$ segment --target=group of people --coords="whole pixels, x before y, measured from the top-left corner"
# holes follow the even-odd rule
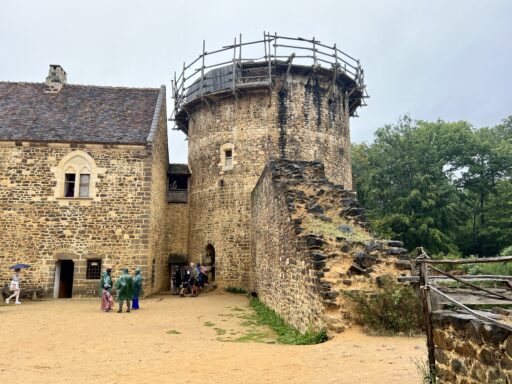
[[[114,309],[114,301],[112,293],[112,289],[115,289],[117,302],[119,306],[117,312],[122,313],[124,302],[126,302],[127,306],[126,312],[130,312],[132,308],[133,310],[139,309],[139,297],[143,294],[142,289],[142,277],[140,272],[140,268],[136,268],[133,278],[128,272],[128,268],[124,268],[121,275],[114,284],[111,274],[113,268],[107,268],[100,281],[101,301],[101,310],[108,312]]]
[[[192,261],[189,266],[178,268],[174,273],[172,277],[172,285],[174,289],[174,294],[178,294],[183,297],[186,295],[190,295],[194,297],[198,295],[204,287],[208,285],[208,271],[205,265],[199,263],[195,264]]]

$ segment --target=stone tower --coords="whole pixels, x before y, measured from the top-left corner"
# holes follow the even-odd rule
[[[206,52],[203,45],[203,53],[173,81],[173,94],[175,102],[174,120],[177,128],[188,136],[191,177],[189,202],[190,206],[188,255],[192,262],[204,261],[214,267],[216,280],[223,286],[249,287],[251,276],[251,206],[250,195],[267,162],[272,159],[317,160],[324,164],[326,175],[331,181],[351,189],[351,172],[349,118],[364,101],[365,93],[362,70],[358,61],[340,51],[335,46],[327,46],[316,40],[297,39],[265,34],[262,41],[241,43],[241,38],[232,45],[211,53]]]

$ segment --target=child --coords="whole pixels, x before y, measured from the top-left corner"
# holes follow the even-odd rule
[[[102,294],[103,295],[102,300],[102,307],[105,312],[108,312],[114,309],[114,301],[111,292],[108,290],[111,288],[110,284],[105,284],[104,287]]]

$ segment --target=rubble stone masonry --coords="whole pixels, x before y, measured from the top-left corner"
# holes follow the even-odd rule
[[[319,160],[324,163],[327,177],[334,182],[351,188],[348,112],[341,85],[334,86],[334,90],[327,89],[332,82],[332,75],[323,77],[311,71],[307,72],[292,68],[283,87],[285,73],[276,74],[276,83],[272,88],[256,89],[239,94],[236,98],[232,95],[200,104],[190,109],[189,136],[189,165],[192,173],[191,180],[189,242],[189,259],[204,261],[205,248],[210,244],[215,248],[217,281],[220,285],[250,287],[250,252],[251,228],[250,195],[268,160],[283,158],[312,161]]]
[[[98,280],[86,280],[87,259],[101,259],[103,271],[106,264],[114,267],[113,276],[117,277],[124,266],[132,270],[137,266],[142,267],[145,293],[157,292],[166,280],[166,258],[168,245],[165,241],[166,203],[166,170],[168,163],[165,107],[163,108],[154,131],[154,139],[146,145],[47,143],[0,141],[0,247],[2,254],[2,267],[0,271],[0,279],[3,283],[10,281],[11,273],[5,266],[19,262],[29,263],[32,267],[22,273],[22,292],[34,291],[47,296],[53,295],[55,273],[57,260],[74,260],[73,297],[94,295],[97,291]],[[78,164],[87,163],[90,168],[91,177],[89,197],[65,198],[63,192],[63,181],[67,159],[79,158]]]
[[[319,162],[277,160],[269,162],[252,194],[252,258],[251,269],[254,273],[251,289],[257,292],[259,298],[288,322],[301,331],[324,329],[331,333],[343,331],[353,322],[350,304],[342,293],[353,290],[373,291],[377,289],[380,276],[411,273],[407,253],[401,242],[378,240],[367,231],[364,210],[358,206],[355,193],[329,181],[325,176],[323,165]],[[398,269],[407,263],[409,271]]]
[[[439,311],[433,313],[433,332],[435,348],[436,372],[440,384],[479,384],[483,383],[494,384],[512,384],[512,332],[493,324],[486,323],[468,314],[449,311]]]

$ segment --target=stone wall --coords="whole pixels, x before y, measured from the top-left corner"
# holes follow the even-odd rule
[[[168,289],[169,276],[168,263],[167,264],[170,245],[167,241],[167,234],[169,230],[167,226],[167,170],[169,162],[167,133],[165,97],[164,96],[157,108],[160,112],[157,121],[156,129],[152,134],[150,145],[150,154],[148,159],[150,166],[150,173],[146,178],[146,182],[150,183],[151,188],[148,255],[152,258],[143,276],[149,286],[148,292],[155,292]],[[141,225],[146,224],[146,219]],[[163,95],[165,95],[165,89],[164,87]]]
[[[118,276],[122,267],[134,268],[141,265],[145,281],[145,291],[152,294],[159,286],[151,287],[150,282],[152,259],[156,258],[161,264],[162,250],[150,249],[150,241],[158,237],[163,229],[155,227],[165,209],[160,210],[159,194],[162,186],[152,186],[153,178],[160,178],[165,186],[166,156],[163,152],[165,138],[163,134],[162,120],[158,137],[159,143],[151,150],[145,145],[58,144],[27,142],[0,142],[0,250],[0,281],[7,283],[12,278],[8,266],[17,262],[29,263],[32,267],[23,272],[22,290],[26,291],[37,290],[47,296],[53,296],[54,279],[57,261],[67,259],[74,260],[74,274],[73,297],[95,295],[99,280],[86,280],[86,259],[101,259],[103,265],[108,264],[114,267],[114,277]],[[62,160],[69,157],[78,156],[91,162],[91,196],[87,198],[63,198],[63,188],[57,188],[62,172]],[[152,161],[152,152],[157,154]],[[165,162],[160,166],[154,162]]]
[[[324,163],[329,180],[351,187],[349,143],[349,127],[347,107],[342,96],[344,92],[338,84],[332,94],[328,89],[333,77],[323,77],[313,72],[297,72],[293,67],[284,87],[280,87],[285,73],[277,73],[276,84],[269,95],[268,89],[262,89],[214,100],[197,106],[190,111],[189,134],[189,163],[191,170],[190,223],[189,251],[191,259],[200,259],[204,254],[206,246],[210,243],[215,248],[217,276],[220,284],[248,287],[250,283],[250,241],[251,237],[250,194],[269,159],[282,158],[311,161],[320,160]],[[223,152],[228,149],[233,152],[232,166],[226,166]]]
[[[342,292],[352,290],[378,290],[379,276],[411,273],[404,266],[410,269],[407,253],[400,242],[378,240],[367,231],[364,209],[358,207],[354,192],[332,183],[326,177],[322,163],[280,160],[268,163],[252,194],[252,268],[254,275],[251,288],[257,292],[260,299],[292,325],[302,331],[324,328],[331,332],[342,332],[352,321],[349,304]]]
[[[167,229],[169,248],[170,254],[188,255],[188,235],[189,213],[189,204],[179,203],[169,203],[167,210]],[[196,260],[190,260],[196,262]]]
[[[433,313],[433,322],[436,364],[436,371],[440,384],[479,384],[483,383],[492,384],[512,384],[512,332],[500,327],[482,321],[470,315],[448,311],[439,311]]]

